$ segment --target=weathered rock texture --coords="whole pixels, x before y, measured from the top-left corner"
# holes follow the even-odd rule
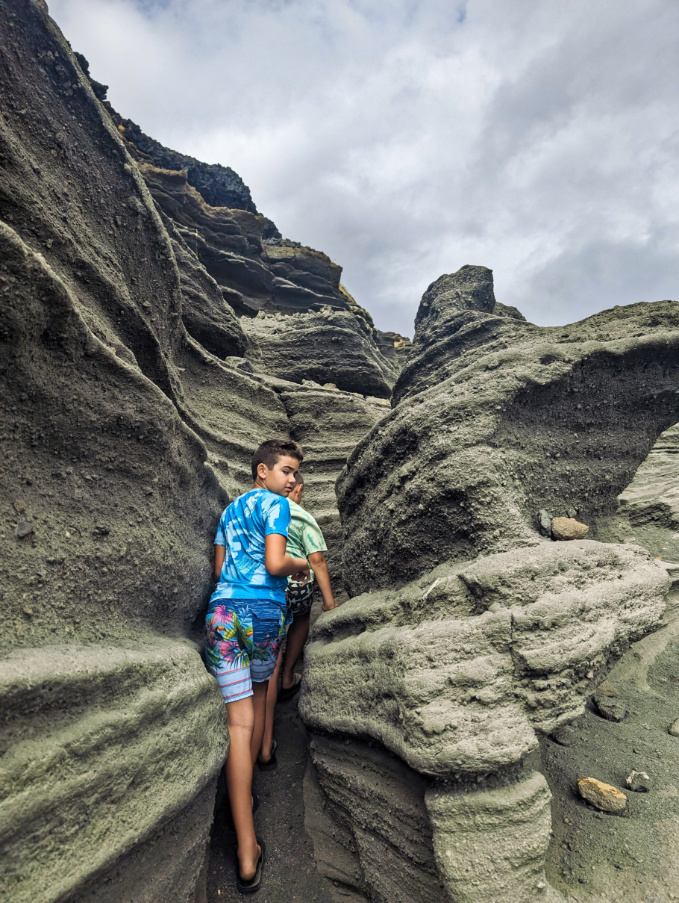
[[[634,538],[659,556],[671,562],[679,562],[679,424],[669,429],[659,437],[648,457],[640,466],[630,484],[619,497],[619,516],[624,524],[621,528],[621,538]]]
[[[664,570],[638,547],[610,545],[583,540],[566,544],[542,543],[529,549],[484,557],[464,566],[443,565],[399,591],[387,590],[354,597],[318,626],[308,658],[307,691],[302,704],[304,717],[312,727],[377,739],[421,774],[445,777],[455,773],[475,775],[508,767],[537,747],[536,728],[546,733],[580,713],[590,671],[600,672],[634,640],[647,633],[662,615],[667,578]],[[373,695],[362,692],[367,681],[380,691]]]
[[[534,543],[539,509],[544,508],[554,516],[573,516],[590,527],[590,536],[597,539],[597,521],[614,515],[618,498],[661,433],[679,419],[679,303],[669,301],[616,308],[567,327],[541,328],[493,311],[492,273],[483,267],[464,267],[457,275],[442,277],[426,291],[419,313],[413,349],[394,389],[394,413],[358,445],[337,485],[340,508],[349,538],[344,555],[351,561],[352,589],[404,582],[449,557],[462,558]]]
[[[298,436],[308,445],[309,502],[320,507],[332,531],[339,532],[332,485],[350,447],[388,410],[382,402],[256,373],[245,358],[253,349],[234,309],[249,272],[274,284],[273,265],[304,271],[297,283],[312,283],[314,252],[267,252],[261,240],[271,225],[257,213],[242,182],[226,168],[206,168],[191,176],[158,168],[178,162],[147,142],[145,164],[135,159],[40,0],[0,4],[2,115],[0,119],[0,545],[0,600],[4,626],[0,648],[0,701],[3,717],[0,835],[4,847],[0,895],[14,901],[193,901],[201,898],[200,883],[218,773],[229,745],[222,699],[199,654],[202,619],[211,586],[212,541],[218,515],[230,496],[250,486],[250,453],[264,438]],[[338,286],[339,268],[318,254],[318,266]],[[355,365],[379,372],[374,351]]]
[[[609,528],[620,493],[661,432],[679,418],[679,304],[668,302],[617,309],[565,328],[541,330],[494,302],[490,270],[465,266],[459,273],[442,277],[427,290],[418,314],[415,342],[394,390],[394,408],[355,449],[337,483],[340,510],[346,530],[345,575],[353,599],[318,623],[307,658],[301,712],[314,732],[315,781],[329,799],[325,819],[344,826],[344,848],[360,878],[349,882],[357,893],[387,901],[382,874],[403,887],[400,901],[429,900],[428,891],[406,890],[408,836],[398,845],[399,855],[364,851],[358,841],[365,817],[349,813],[336,788],[351,779],[351,764],[337,759],[333,737],[372,738],[377,762],[381,747],[398,756],[414,776],[428,814],[438,874],[452,901],[560,899],[544,878],[544,863],[550,835],[549,791],[535,755],[539,738],[582,712],[586,695],[628,645],[659,623],[669,582],[664,568],[641,547],[581,539],[559,544],[539,534],[538,511],[585,521],[596,538],[597,517]],[[384,775],[392,769],[390,755],[382,751]]]
[[[253,320],[243,320],[243,326],[255,349],[250,357],[260,371],[301,383],[304,379],[334,384],[339,389],[388,399],[398,370],[390,365],[377,349],[372,337],[352,314],[327,308],[317,313],[309,313],[290,316],[260,314]]]

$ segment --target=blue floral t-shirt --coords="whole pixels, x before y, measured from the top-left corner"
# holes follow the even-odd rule
[[[279,534],[287,537],[291,517],[288,499],[275,494],[268,490],[256,488],[233,501],[221,515],[214,544],[226,547],[225,559],[218,582],[211,598],[211,603],[225,598],[238,599],[268,599],[285,605],[285,593],[287,578],[270,575],[265,566],[265,537],[270,534]]]

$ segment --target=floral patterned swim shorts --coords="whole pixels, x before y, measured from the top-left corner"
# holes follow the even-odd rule
[[[208,670],[216,677],[223,697],[226,703],[234,702],[252,695],[252,682],[266,682],[273,675],[280,647],[292,616],[280,604],[267,599],[221,599],[210,603],[205,624],[205,654]]]

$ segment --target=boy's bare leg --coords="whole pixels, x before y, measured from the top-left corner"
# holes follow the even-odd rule
[[[265,727],[266,711],[267,691],[270,680],[263,682],[253,682],[253,690],[254,726],[252,735],[250,748],[251,758],[251,764],[253,767],[262,745],[262,740]]]
[[[238,841],[238,856],[241,879],[249,880],[254,877],[260,852],[255,833],[252,810],[252,787],[253,767],[251,747],[255,723],[255,696],[226,704],[230,741],[229,753],[225,765],[225,771],[228,794]],[[253,690],[258,685],[253,683]]]
[[[281,687],[285,689],[292,687],[294,680],[294,668],[302,652],[308,636],[310,625],[310,614],[294,618],[287,633],[287,646],[284,665],[283,666],[281,680]]]
[[[268,762],[271,756],[273,744],[273,736],[274,716],[278,693],[278,679],[282,664],[283,654],[283,649],[281,645],[274,673],[269,681],[266,698],[265,725],[260,749],[258,755],[258,759],[263,763]]]

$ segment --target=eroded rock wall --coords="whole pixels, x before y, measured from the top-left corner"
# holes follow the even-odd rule
[[[509,315],[493,313],[492,273],[483,267],[464,267],[458,275],[443,277],[425,292],[411,354],[394,389],[393,414],[358,445],[338,483],[339,505],[349,538],[344,555],[351,560],[356,590],[367,585],[381,586],[413,578],[448,557],[465,558],[534,542],[537,512],[543,507],[554,516],[572,515],[590,525],[590,536],[596,536],[597,522],[613,515],[618,499],[660,434],[679,419],[679,396],[676,391],[679,362],[679,303],[667,301],[616,308],[567,327],[540,328]]]
[[[617,509],[617,498],[662,431],[679,419],[679,303],[664,302],[619,308],[564,328],[542,329],[527,323],[518,312],[495,304],[490,270],[466,267],[430,285],[418,313],[414,344],[394,390],[393,410],[357,445],[338,481],[339,507],[346,531],[345,572],[352,599],[317,625],[306,661],[301,710],[314,735],[314,780],[325,798],[325,822],[340,825],[345,875],[360,875],[347,884],[371,899],[390,899],[383,889],[384,872],[405,877],[395,900],[411,903],[431,898],[430,891],[405,882],[406,869],[393,863],[408,856],[408,833],[394,841],[397,853],[376,863],[359,842],[367,817],[338,796],[337,787],[351,783],[356,761],[335,757],[341,738],[372,741],[374,768],[387,779],[393,754],[420,780],[439,880],[452,901],[561,899],[545,880],[544,865],[550,837],[550,794],[536,754],[539,736],[581,713],[587,693],[631,643],[659,624],[669,583],[665,569],[640,545],[597,542],[597,524],[605,534]],[[590,525],[594,538],[559,544],[539,535],[537,513],[544,506],[554,515],[576,515]],[[326,829],[322,859],[332,860]]]
[[[216,253],[262,254],[263,219],[252,209],[212,208],[183,175],[171,174],[192,216],[185,220],[152,196],[129,147],[100,103],[42,2],[13,0],[0,6],[2,113],[0,117],[0,443],[0,600],[4,626],[0,648],[0,702],[3,712],[0,830],[4,849],[0,894],[14,901],[171,900],[181,903],[198,900],[217,776],[229,746],[222,697],[199,657],[201,622],[211,587],[212,540],[217,519],[229,497],[249,488],[251,451],[266,437],[311,436],[325,416],[325,431],[308,450],[308,462],[319,462],[308,492],[337,530],[338,514],[330,489],[350,447],[385,411],[376,400],[318,388],[320,405],[306,405],[303,385],[255,371],[244,357],[251,346],[231,302],[236,295],[207,271],[192,235],[208,236]],[[336,446],[329,466],[324,445]]]

